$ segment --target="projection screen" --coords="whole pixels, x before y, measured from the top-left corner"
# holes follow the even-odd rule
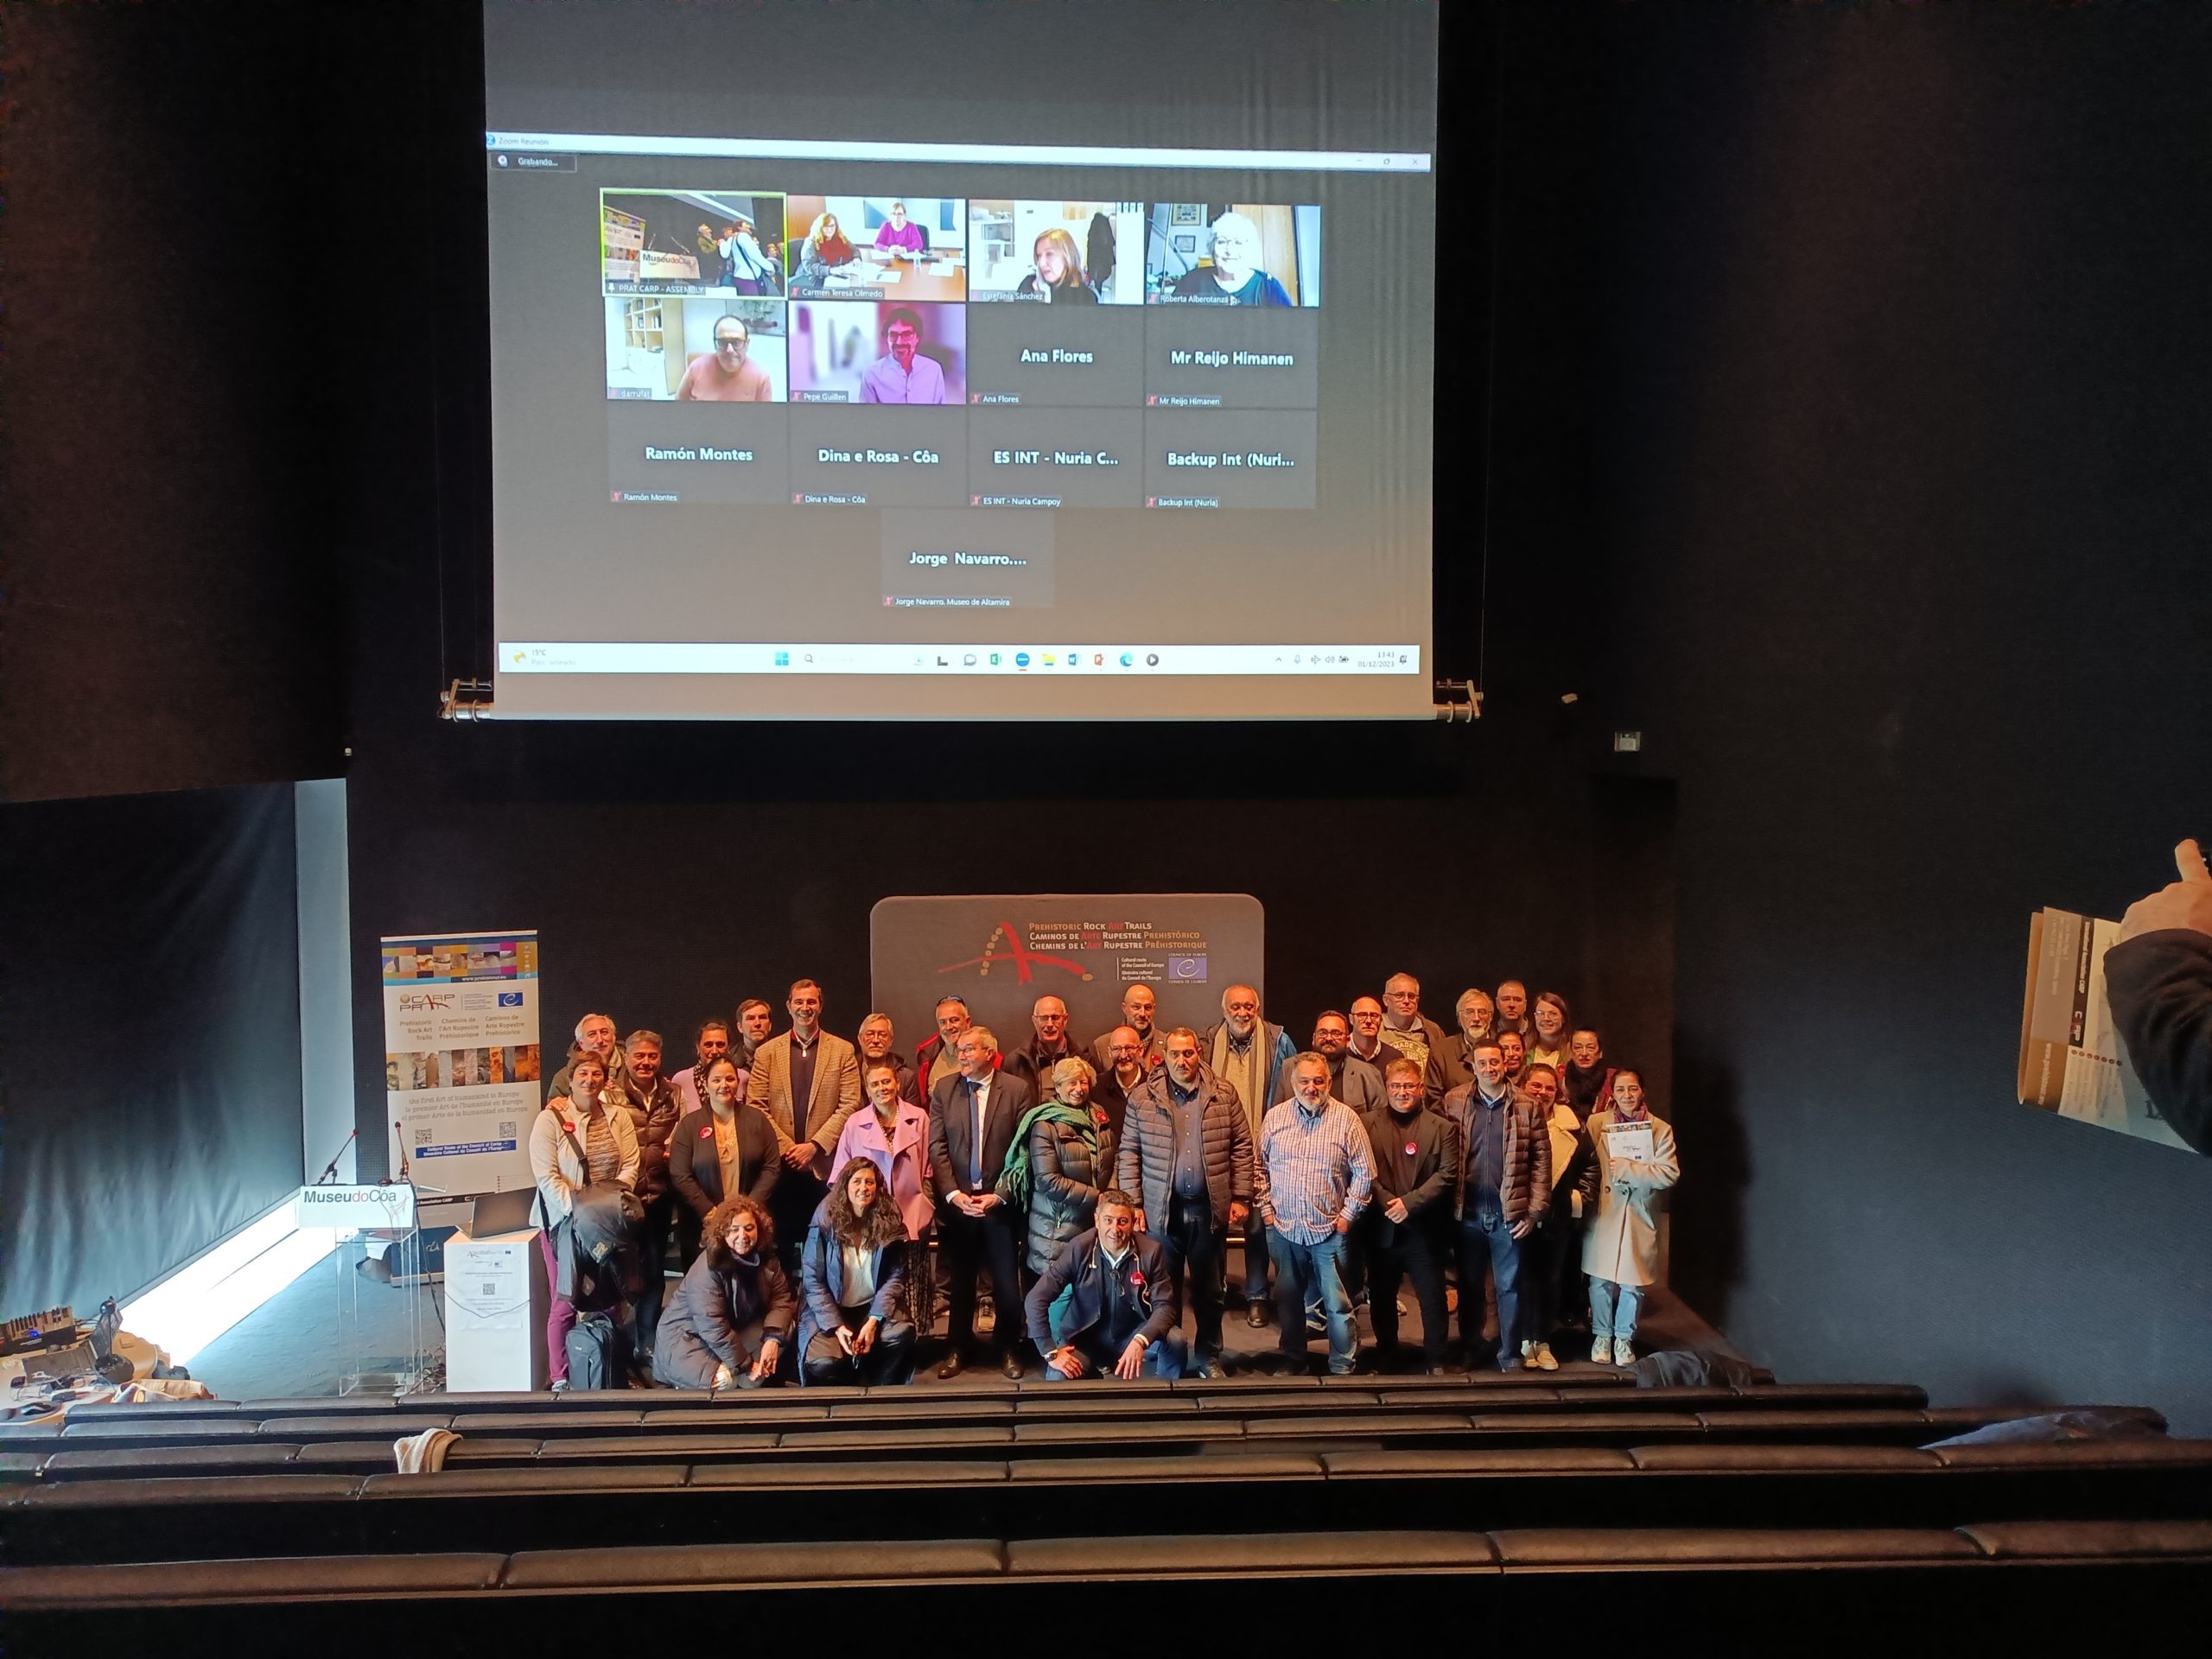
[[[493,482],[494,704],[499,717],[971,719],[1424,717],[1429,714],[1435,286],[1436,9],[1426,0],[1076,3],[1065,0],[582,5],[490,1],[485,16]]]

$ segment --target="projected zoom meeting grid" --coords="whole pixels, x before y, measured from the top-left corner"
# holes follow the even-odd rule
[[[968,507],[1306,508],[1315,505],[1321,215],[1319,206],[1275,203],[1084,201],[823,195],[738,189],[603,189],[600,197],[611,501]]]

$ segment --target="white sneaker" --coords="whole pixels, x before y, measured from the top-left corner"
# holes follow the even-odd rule
[[[1612,1362],[1615,1365],[1624,1367],[1632,1366],[1637,1361],[1630,1339],[1617,1338],[1612,1342]]]
[[[1591,1356],[1592,1363],[1608,1366],[1612,1363],[1612,1344],[1611,1338],[1600,1336],[1595,1339]]]
[[[1558,1363],[1547,1343],[1539,1341],[1533,1344],[1531,1351],[1527,1356],[1527,1363],[1536,1369],[1547,1371],[1558,1370]]]

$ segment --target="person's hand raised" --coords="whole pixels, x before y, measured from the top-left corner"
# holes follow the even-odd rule
[[[2212,874],[2196,839],[2184,839],[2176,846],[2174,855],[2179,879],[2130,906],[2121,918],[2120,938],[2124,942],[2147,932],[2178,928],[2212,935]]]

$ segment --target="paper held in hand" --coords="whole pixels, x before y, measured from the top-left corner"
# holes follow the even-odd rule
[[[1654,1155],[1653,1133],[1649,1121],[1631,1123],[1616,1123],[1608,1127],[1606,1132],[1608,1158],[1613,1163],[1652,1161]]]
[[[2112,1022],[2105,987],[2104,956],[2119,938],[2120,924],[2047,907],[2031,918],[2026,986],[2017,1067],[2017,1096],[2021,1103],[2186,1150],[2186,1145],[2158,1115],[2138,1079]]]

